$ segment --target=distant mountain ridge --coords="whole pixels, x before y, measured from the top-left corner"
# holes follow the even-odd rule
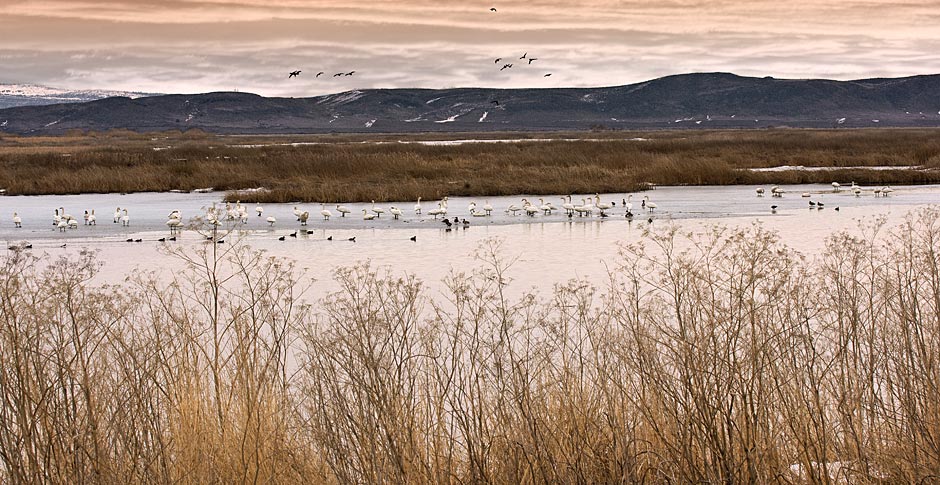
[[[596,88],[511,89],[466,88],[444,89],[368,89],[308,98],[267,98],[252,94],[224,92],[190,95],[166,95],[136,98],[116,97],[76,104],[21,107],[0,110],[0,131],[24,134],[56,134],[72,129],[97,130],[124,129],[147,131],[199,128],[214,133],[287,133],[438,132],[615,129],[814,127],[940,126],[940,75],[846,81],[815,79],[802,80],[744,77],[726,73],[702,73],[670,76],[630,85]]]
[[[147,93],[105,90],[73,90],[56,88],[32,84],[0,84],[0,109],[21,106],[36,106],[66,103],[81,103],[113,97],[120,97],[137,98],[157,95],[153,93]]]

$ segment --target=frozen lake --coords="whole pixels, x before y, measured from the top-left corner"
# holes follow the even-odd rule
[[[696,232],[716,223],[738,225],[760,221],[766,228],[778,231],[786,243],[809,254],[820,250],[826,237],[837,230],[857,228],[858,220],[884,214],[892,225],[917,206],[940,203],[940,186],[897,186],[890,197],[875,197],[869,187],[858,198],[846,190],[835,194],[829,185],[782,186],[786,193],[783,198],[755,197],[755,187],[735,186],[711,187],[663,187],[633,195],[635,219],[627,221],[621,202],[628,194],[602,194],[602,202],[617,202],[606,217],[567,217],[562,210],[550,216],[511,215],[503,212],[511,203],[521,207],[521,198],[537,201],[538,197],[450,198],[447,217],[467,218],[471,226],[447,231],[441,221],[426,214],[438,201],[422,201],[424,215],[413,214],[414,201],[381,204],[387,213],[372,221],[363,221],[361,209],[371,210],[371,204],[344,204],[353,212],[341,219],[333,206],[328,206],[335,216],[328,221],[321,220],[319,204],[296,204],[300,209],[312,212],[306,234],[278,239],[301,228],[292,211],[295,204],[264,204],[264,216],[256,217],[253,203],[247,202],[249,223],[233,225],[238,229],[226,242],[238,239],[255,248],[298,261],[318,282],[317,289],[330,289],[330,275],[335,268],[365,261],[390,268],[394,273],[413,273],[430,284],[439,281],[453,270],[466,271],[481,264],[471,256],[488,238],[501,238],[506,258],[518,258],[511,270],[515,289],[544,288],[571,278],[588,278],[600,281],[616,263],[619,244],[639,240],[650,216],[640,210],[641,198],[646,195],[659,206],[653,214],[653,226],[675,224]],[[195,231],[184,231],[175,243],[159,243],[157,239],[170,236],[165,222],[170,211],[180,209],[185,219],[205,214],[205,207],[220,203],[223,193],[195,194],[145,193],[65,196],[0,197],[0,237],[8,245],[29,241],[35,254],[53,256],[74,254],[84,248],[99,250],[104,264],[102,279],[116,283],[132,271],[176,268],[180,263],[160,249],[166,244],[198,246],[207,242]],[[54,209],[60,207],[80,220],[78,228],[61,232],[52,225]],[[492,217],[471,217],[467,206],[474,200],[480,208],[488,200],[494,208]],[[112,223],[112,214],[116,207],[128,208],[130,227]],[[95,209],[99,225],[87,227],[80,222],[85,210]],[[399,206],[405,214],[401,220],[392,220],[388,211],[391,206]],[[809,200],[825,203],[825,210],[809,210]],[[11,218],[16,211],[23,220],[23,228],[15,228]],[[560,196],[542,197],[560,207]],[[278,222],[271,228],[264,218],[275,216]],[[144,240],[140,243],[125,243],[127,238]],[[777,212],[772,214],[770,205],[779,205]],[[576,204],[588,195],[576,195]],[[800,197],[806,191],[811,197]]]

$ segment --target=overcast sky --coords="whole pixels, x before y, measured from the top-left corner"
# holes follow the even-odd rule
[[[469,0],[376,0],[349,2],[327,0],[0,0],[0,83],[34,83],[67,88],[96,88],[168,93],[191,93],[233,89],[270,96],[308,96],[359,88],[388,87],[571,87],[621,85],[676,73],[722,71],[755,76],[849,79],[940,73],[940,1],[893,0],[673,0],[669,1],[609,0],[566,1]],[[356,75],[333,78],[332,73],[356,70]],[[539,59],[531,64],[518,59],[524,53]],[[288,71],[304,70],[299,78],[287,79]],[[515,67],[500,72],[499,66],[510,61]]]

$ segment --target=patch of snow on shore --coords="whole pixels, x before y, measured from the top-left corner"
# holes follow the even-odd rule
[[[480,123],[484,122],[484,121],[487,117],[488,116],[488,112],[484,112],[482,116],[479,118],[478,122]]]
[[[775,172],[798,171],[816,172],[823,171],[848,170],[872,170],[876,171],[895,170],[923,170],[923,166],[845,166],[841,167],[837,166],[824,166],[820,167],[812,166],[778,166],[774,167],[752,168],[745,169],[752,172]]]
[[[365,123],[365,127],[370,128],[372,127],[377,120],[375,119],[374,119]]]

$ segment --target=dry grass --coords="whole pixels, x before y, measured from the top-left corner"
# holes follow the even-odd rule
[[[479,269],[447,279],[447,299],[432,299],[420,282],[360,266],[337,271],[338,292],[306,307],[301,273],[291,265],[237,245],[179,252],[180,269],[170,283],[140,276],[117,288],[90,285],[97,266],[95,254],[43,265],[25,253],[9,252],[0,265],[0,482],[21,483],[935,483],[940,477],[940,208],[912,212],[900,228],[884,235],[877,220],[856,234],[835,234],[821,257],[807,261],[759,226],[740,230],[718,228],[696,237],[669,228],[648,235],[641,244],[624,247],[619,266],[604,289],[579,280],[557,285],[552,294],[507,298],[511,269],[498,240],[479,248]]]
[[[269,191],[239,197],[266,202],[313,201],[331,202],[433,199],[448,195],[476,195],[553,194],[633,191],[647,184],[751,184],[829,182],[836,180],[873,184],[940,183],[940,149],[935,130],[884,130],[802,130],[691,132],[542,134],[556,141],[448,146],[427,146],[397,143],[398,135],[366,137],[347,136],[220,137],[198,132],[149,134],[118,133],[80,134],[47,138],[1,137],[0,144],[0,186],[12,194],[44,194],[186,190],[208,187],[230,191],[265,186]],[[780,165],[848,167],[883,166],[923,166],[925,170],[869,170],[852,168],[830,172],[756,173],[741,169]],[[598,138],[606,141],[563,141],[558,138]],[[533,138],[533,134],[499,134],[507,138]],[[408,135],[408,139],[436,139],[440,136]],[[239,145],[282,144],[255,148],[235,147]],[[295,146],[282,145],[294,142],[323,144]],[[631,141],[638,136],[649,141]]]

